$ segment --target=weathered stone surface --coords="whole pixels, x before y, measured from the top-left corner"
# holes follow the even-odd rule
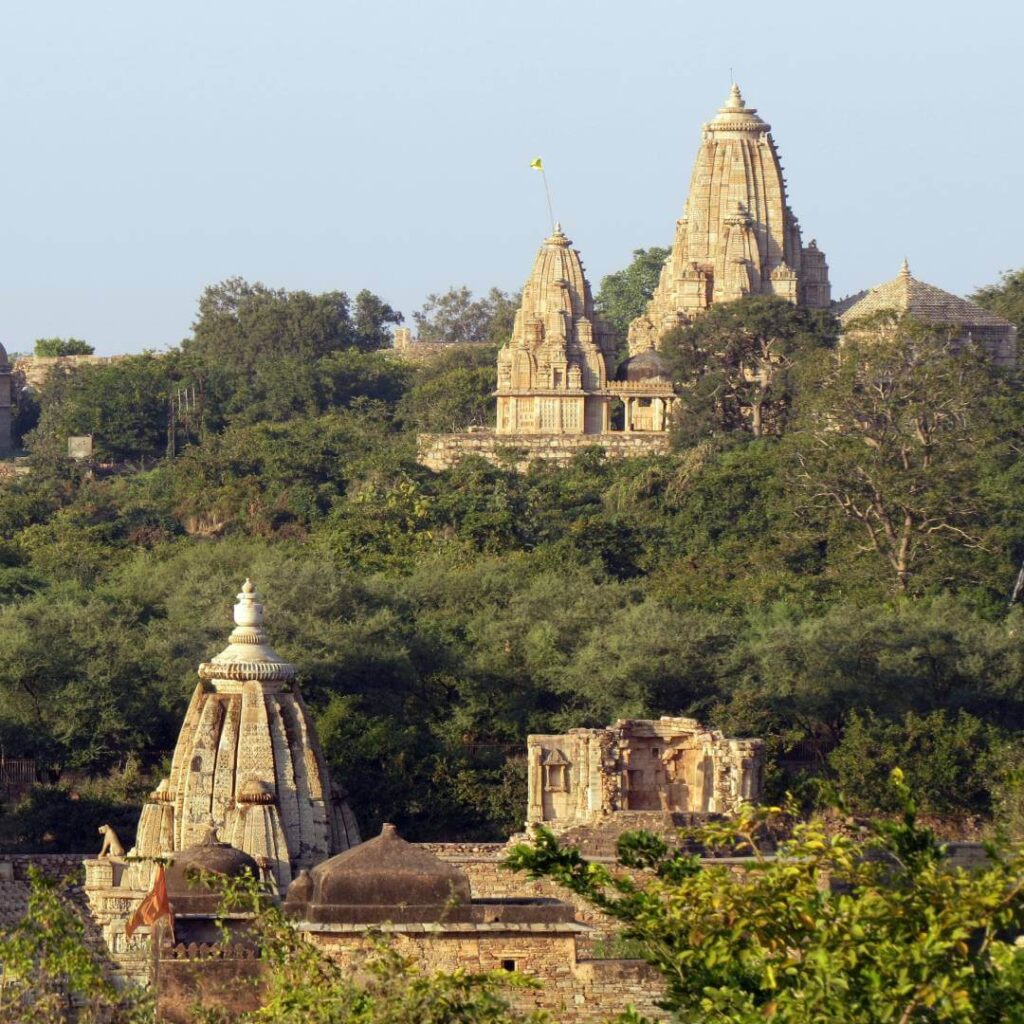
[[[747,106],[735,84],[716,117],[703,127],[701,146],[694,167],[684,213],[677,224],[673,248],[663,268],[657,288],[644,314],[630,324],[629,349],[633,355],[655,347],[669,330],[690,321],[715,302],[731,301],[747,295],[774,295],[809,307],[826,308],[831,300],[826,258],[814,241],[803,247],[798,221],[788,205],[782,168],[769,125]]]
[[[521,305],[516,314],[512,336],[498,354],[497,433],[509,435],[536,434],[598,434],[608,430],[610,398],[605,392],[614,361],[614,343],[609,331],[595,316],[593,299],[580,256],[558,225],[552,235],[544,240],[524,289]]]
[[[459,434],[423,434],[418,437],[418,459],[420,463],[438,472],[450,468],[465,456],[476,455],[496,465],[509,465],[523,473],[535,459],[565,466],[577,455],[591,447],[600,447],[608,458],[623,458],[662,454],[669,450],[669,435],[665,432],[612,432],[595,435],[499,435],[491,431],[478,431]]]
[[[200,682],[195,689],[179,735],[168,778],[161,781],[142,810],[135,846],[126,857],[86,861],[87,891],[92,909],[113,952],[125,949],[124,927],[127,917],[150,887],[155,858],[170,858],[208,839],[212,827],[222,841],[253,861],[270,888],[283,893],[294,874],[360,842],[352,811],[333,789],[312,723],[294,681],[295,668],[274,652],[264,631],[262,598],[247,579],[234,610],[235,626],[226,649],[199,668]]]
[[[621,720],[604,729],[575,729],[564,735],[532,735],[528,737],[528,822],[540,822],[561,830],[580,824],[594,824],[620,812],[660,812],[664,814],[733,814],[741,803],[755,803],[760,797],[763,769],[763,741],[755,739],[728,739],[718,730],[708,730],[694,719],[663,716],[656,720]]]
[[[11,430],[12,420],[12,407],[13,393],[12,370],[5,348],[0,344],[0,456],[9,454],[13,447]]]
[[[857,322],[884,312],[904,314],[927,325],[953,329],[956,334],[954,342],[975,342],[983,348],[996,365],[1012,369],[1017,361],[1017,329],[1013,323],[972,302],[914,278],[905,259],[898,275],[889,281],[837,303],[836,308],[846,337],[857,335]]]

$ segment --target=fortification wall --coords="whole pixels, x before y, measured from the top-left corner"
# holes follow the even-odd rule
[[[477,455],[496,465],[511,463],[518,472],[525,472],[534,460],[553,462],[558,465],[567,465],[572,458],[588,448],[601,447],[609,458],[627,458],[663,454],[669,450],[669,434],[662,432],[642,432],[594,434],[575,434],[499,435],[491,430],[456,434],[422,434],[418,436],[418,462],[436,472],[450,468],[466,455]]]
[[[38,390],[44,383],[49,372],[55,367],[68,372],[80,366],[106,364],[127,358],[123,355],[112,356],[79,355],[54,357],[28,356],[15,359],[11,368],[18,388],[28,386]]]

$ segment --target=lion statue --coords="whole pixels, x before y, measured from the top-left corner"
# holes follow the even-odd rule
[[[114,829],[108,824],[104,824],[99,827],[98,831],[103,837],[101,849],[98,855],[99,858],[106,858],[110,857],[115,858],[125,856],[125,850]]]

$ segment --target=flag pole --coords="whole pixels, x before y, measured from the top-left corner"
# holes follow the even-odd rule
[[[541,174],[544,186],[552,232],[554,233],[556,225],[555,219],[553,213],[553,207],[550,190],[543,162],[540,157],[536,157],[531,161],[530,166],[533,169],[538,170]]]

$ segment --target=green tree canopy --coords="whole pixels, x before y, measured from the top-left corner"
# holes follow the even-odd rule
[[[34,355],[44,357],[57,357],[77,355],[90,355],[94,353],[94,347],[82,340],[73,338],[63,339],[54,337],[37,339],[34,346]]]
[[[1000,437],[1001,425],[994,413],[1006,385],[992,370],[983,353],[968,345],[953,349],[951,332],[922,325],[905,316],[882,316],[848,331],[842,348],[808,365],[799,426],[801,477],[805,492],[859,532],[864,549],[887,564],[894,589],[905,593],[914,572],[929,553],[941,557],[951,545],[984,548],[985,511],[979,480],[979,458]]]
[[[683,386],[677,419],[687,440],[717,432],[745,431],[756,437],[781,433],[786,425],[794,397],[795,379],[794,370],[801,358],[814,350],[831,347],[836,338],[836,323],[829,314],[800,307],[776,297],[754,296],[715,305],[689,325],[672,330],[663,340],[662,350],[671,361],[677,379]]]
[[[974,292],[970,297],[975,302],[1016,324],[1019,331],[1024,332],[1024,268],[1013,271],[1008,271],[1003,274],[999,283],[983,287]]]
[[[486,296],[474,300],[472,291],[466,286],[451,287],[446,293],[428,295],[422,308],[413,314],[419,340],[424,342],[443,343],[488,342],[501,345],[510,335],[519,298],[492,287]]]
[[[625,339],[631,321],[643,313],[657,285],[662,267],[671,250],[657,246],[646,249],[634,249],[632,262],[624,269],[605,276],[602,280],[595,301],[599,317],[613,327],[620,339]]]
[[[551,833],[539,828],[532,846],[515,846],[508,859],[509,866],[555,880],[624,926],[622,936],[638,945],[666,982],[664,1006],[683,1024],[807,1024],[812,1021],[852,1024],[995,1024],[1024,1020],[1024,949],[1012,942],[1024,927],[1024,863],[1017,852],[974,870],[951,867],[931,831],[917,825],[913,803],[897,771],[894,783],[903,811],[902,821],[873,823],[864,841],[829,832],[819,820],[797,825],[772,859],[758,854],[758,832],[771,813],[746,808],[734,822],[693,830],[687,838],[714,853],[754,853],[748,866],[704,864],[695,856],[646,832],[626,832],[618,842],[619,870],[584,860],[577,850],[561,846]]]

